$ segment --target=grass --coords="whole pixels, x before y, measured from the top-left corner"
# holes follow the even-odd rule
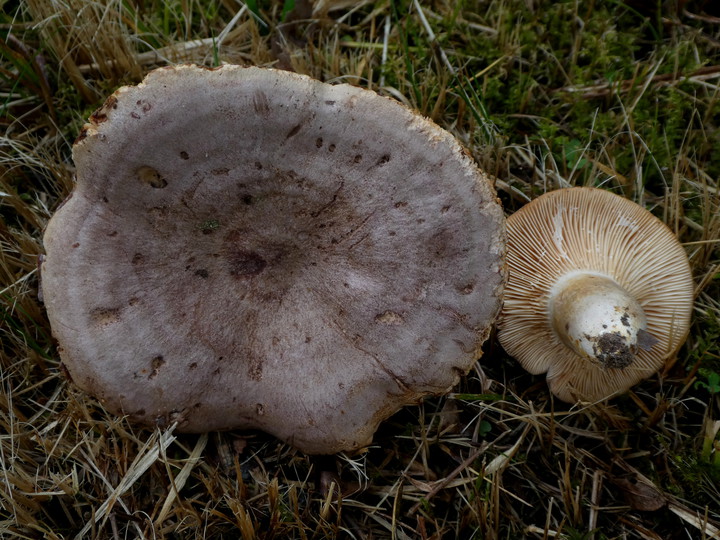
[[[548,2],[544,0],[317,2],[314,8],[305,1],[157,0],[0,0],[0,314],[0,538],[461,538],[672,539],[720,537],[720,130],[720,12],[713,1]],[[509,214],[543,191],[569,185],[594,185],[617,192],[646,206],[669,225],[687,249],[697,286],[693,325],[687,342],[661,373],[609,403],[573,407],[553,400],[542,377],[529,376],[490,339],[480,363],[451,394],[401,411],[382,425],[371,448],[355,456],[308,457],[262,433],[237,432],[190,435],[145,430],[107,413],[98,402],[80,393],[64,375],[39,296],[37,266],[43,229],[54,209],[73,189],[71,146],[84,121],[119,84],[136,84],[149,69],[175,62],[254,64],[292,69],[326,81],[358,84],[407,103],[452,132],[497,180],[498,193]]]

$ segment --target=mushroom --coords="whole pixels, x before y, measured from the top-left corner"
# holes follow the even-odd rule
[[[107,409],[149,425],[177,423],[178,431],[193,432],[240,428],[260,428],[308,453],[333,453],[367,446],[379,423],[404,406],[449,390],[474,363],[499,311],[504,280],[504,217],[491,182],[450,134],[395,101],[350,85],[330,85],[293,73],[250,67],[226,66],[213,70],[190,66],[155,69],[139,86],[119,88],[91,118],[73,147],[78,182],[71,197],[50,220],[44,238],[46,254],[41,270],[46,308],[64,365],[77,386],[98,397]]]
[[[502,311],[498,323],[498,338],[504,349],[532,374],[546,373],[551,392],[564,401],[599,400],[624,391],[658,370],[683,342],[688,332],[693,296],[693,279],[686,254],[670,230],[647,210],[628,200],[601,189],[577,187],[549,192],[531,201],[507,219],[509,276]]]

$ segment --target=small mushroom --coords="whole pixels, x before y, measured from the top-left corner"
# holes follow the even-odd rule
[[[178,430],[193,432],[238,428],[263,429],[309,453],[332,453],[368,445],[378,424],[401,407],[449,390],[475,361],[500,308],[504,278],[504,217],[491,183],[450,134],[395,101],[350,85],[328,85],[294,73],[229,65],[215,70],[181,66],[155,70],[139,86],[120,88],[91,118],[73,148],[78,183],[72,196],[51,219],[44,236],[46,255],[41,268],[46,307],[63,362],[77,385],[98,397],[108,409],[149,425],[178,423]]]
[[[515,212],[507,220],[509,278],[505,293],[504,305],[498,324],[498,338],[505,350],[533,374],[545,373],[552,392],[564,401],[599,400],[620,393],[658,370],[683,342],[688,331],[693,297],[693,279],[686,254],[670,230],[649,212],[635,203],[601,189],[575,187],[546,193]]]

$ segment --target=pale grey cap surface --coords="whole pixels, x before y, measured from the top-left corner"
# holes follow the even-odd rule
[[[215,70],[184,66],[154,70],[139,86],[120,88],[92,118],[73,148],[78,186],[52,219],[45,234],[46,257],[41,269],[46,308],[65,364],[76,384],[99,398],[107,408],[147,424],[179,422],[180,430],[193,432],[237,428],[260,428],[308,452],[329,453],[367,446],[380,421],[425,395],[446,392],[472,365],[500,307],[504,276],[504,219],[491,183],[447,132],[395,102],[351,85],[332,86],[289,72],[228,66]]]

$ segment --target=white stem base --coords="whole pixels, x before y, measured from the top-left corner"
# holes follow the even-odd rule
[[[575,272],[564,276],[553,287],[549,304],[550,315],[554,329],[564,344],[580,355],[607,368],[624,369],[632,363],[639,349],[649,349],[658,341],[646,331],[647,323],[645,314],[641,306],[627,291],[611,278],[601,274],[586,272]]]

